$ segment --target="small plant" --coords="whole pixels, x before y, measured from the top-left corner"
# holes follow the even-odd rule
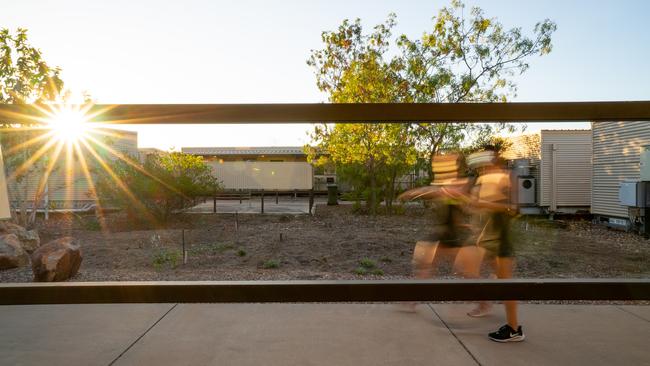
[[[152,262],[155,269],[160,270],[164,268],[164,267],[175,268],[177,267],[181,260],[181,251],[177,250],[160,249],[157,253],[154,254]]]
[[[406,213],[406,209],[404,205],[397,205],[391,207],[392,211],[392,214],[397,215],[403,215]]]
[[[379,276],[383,276],[384,275],[384,271],[381,269],[378,268],[374,269],[371,273],[371,274]]]
[[[237,252],[237,254],[239,257],[243,257],[247,255],[247,252],[245,250],[241,249],[240,248]]]
[[[376,267],[376,262],[369,258],[364,258],[359,261],[360,266],[366,269],[372,269]]]
[[[392,259],[388,257],[382,257],[380,260],[381,262],[386,263],[392,263]]]
[[[85,230],[92,231],[97,231],[101,230],[101,226],[98,220],[95,220],[91,219],[89,220],[84,220],[83,222],[83,226]]]
[[[367,269],[363,267],[359,267],[355,269],[354,269],[353,273],[360,276],[366,275],[368,271],[367,270]]]
[[[263,263],[263,268],[266,269],[276,269],[280,267],[280,264],[275,260],[267,260],[267,261]]]
[[[357,201],[354,202],[352,206],[352,212],[355,213],[360,213],[364,210],[362,210],[361,202],[357,200]]]

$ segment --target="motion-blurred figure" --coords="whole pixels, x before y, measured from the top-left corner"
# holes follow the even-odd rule
[[[472,209],[476,224],[476,246],[469,246],[462,249],[457,259],[467,271],[466,276],[475,278],[479,277],[481,262],[485,259],[492,265],[498,278],[512,278],[514,263],[514,247],[509,235],[512,210],[509,203],[510,178],[501,161],[494,151],[487,149],[469,156],[467,162],[469,167],[477,170],[479,175],[471,191],[472,200],[469,205]],[[517,301],[504,301],[507,323],[496,331],[489,334],[489,338],[498,342],[522,341],[525,337],[517,317]],[[490,307],[489,303],[484,302],[467,314],[471,316],[483,316],[488,312]]]
[[[422,199],[432,203],[436,218],[432,225],[432,230],[429,235],[416,243],[413,255],[414,273],[415,277],[421,279],[433,277],[436,271],[434,264],[443,258],[448,259],[453,263],[459,249],[468,242],[471,232],[463,206],[469,191],[470,184],[467,178],[461,178],[460,159],[458,155],[435,156],[432,163],[432,168],[434,175],[434,179],[430,186],[421,187],[404,192],[397,198],[404,201]]]

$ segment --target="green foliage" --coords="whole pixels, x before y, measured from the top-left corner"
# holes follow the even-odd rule
[[[423,103],[504,102],[516,93],[516,85],[509,79],[527,70],[529,57],[548,54],[552,50],[551,37],[557,26],[548,19],[535,25],[531,37],[524,36],[520,27],[507,30],[494,18],[487,18],[479,7],[474,7],[465,18],[462,1],[452,1],[451,6],[443,8],[433,19],[433,26],[418,39],[411,39],[402,34],[393,40],[392,31],[396,24],[396,16],[391,13],[385,23],[377,25],[370,34],[364,34],[360,18],[354,21],[344,20],[337,30],[322,32],[323,49],[312,50],[308,63],[315,71],[317,86],[328,95],[331,103],[397,103],[402,102]],[[314,165],[333,164],[344,179],[360,191],[369,191],[369,202],[373,211],[379,194],[383,194],[388,206],[394,196],[394,177],[403,174],[414,167],[416,152],[428,162],[424,167],[432,178],[430,167],[433,156],[442,151],[456,150],[477,141],[483,141],[499,131],[515,129],[513,124],[432,123],[416,122],[406,128],[400,124],[393,125],[382,123],[373,124],[317,125],[311,136],[313,146],[306,148]]]
[[[372,270],[370,273],[377,276],[382,276],[384,275],[384,271],[381,269],[377,268],[377,269]]]
[[[240,249],[237,251],[237,255],[240,257],[243,257],[247,255],[247,253],[244,249]]]
[[[379,260],[382,262],[387,263],[391,263],[392,261],[392,259],[388,257],[383,257]]]
[[[368,269],[372,269],[376,267],[376,262],[373,260],[369,258],[364,258],[359,261],[359,265],[364,268]]]
[[[44,61],[40,50],[30,45],[28,41],[27,30],[20,27],[14,35],[7,28],[0,28],[0,103],[7,104],[41,103],[58,99],[64,83],[60,78],[60,69],[56,67],[51,67]]]
[[[368,271],[366,268],[362,267],[357,267],[357,268],[353,270],[353,273],[360,276],[365,275],[369,272]]]
[[[276,269],[280,267],[280,265],[278,261],[274,260],[268,260],[263,263],[263,268],[266,269]]]
[[[29,43],[26,29],[19,28],[13,35],[7,28],[0,28],[0,104],[12,104],[45,103],[60,99],[63,86],[59,68],[49,66],[44,60],[40,51]],[[16,186],[10,184],[11,196],[20,200],[21,212],[21,218],[20,223],[25,226],[31,226],[35,219],[35,210],[28,219],[26,202],[29,200],[40,203],[47,178],[43,173],[36,178],[32,176],[34,172],[43,170],[50,162],[49,156],[47,152],[40,156],[36,153],[46,144],[49,139],[38,139],[48,131],[29,128],[34,127],[35,123],[24,123],[20,125],[14,125],[0,120],[0,144],[3,152],[5,167]],[[34,197],[27,197],[21,188],[33,184],[38,187]],[[27,141],[37,141],[28,145]],[[35,178],[38,182],[29,182]]]
[[[173,269],[177,267],[181,260],[182,254],[180,250],[171,250],[163,248],[156,252],[153,256],[152,263],[155,269],[158,270],[164,269],[165,267]]]
[[[98,169],[96,187],[100,201],[103,206],[124,208],[128,215],[135,220],[144,219],[166,221],[174,211],[190,207],[195,204],[194,199],[201,196],[210,195],[219,189],[219,185],[209,166],[205,164],[201,157],[175,152],[149,155],[143,164],[131,159],[121,159],[109,160],[108,165],[113,174],[104,169]]]

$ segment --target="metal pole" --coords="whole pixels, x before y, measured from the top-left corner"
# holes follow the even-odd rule
[[[213,197],[213,213],[217,214],[217,200],[216,193]]]
[[[185,247],[185,229],[182,229],[182,244],[183,260],[183,264],[186,264],[187,262],[187,253]]]
[[[261,213],[264,214],[264,190],[262,190],[261,193]]]
[[[280,191],[276,190],[276,206],[279,202],[279,192]]]
[[[309,214],[312,214],[312,210],[314,203],[314,192],[313,187],[310,191],[309,196]]]

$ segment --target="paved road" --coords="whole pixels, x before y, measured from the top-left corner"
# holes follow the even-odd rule
[[[396,305],[378,304],[122,304],[106,305],[0,306],[0,365],[341,365],[650,365],[650,306],[523,305],[521,311],[527,337],[525,343],[497,344],[486,339],[486,333],[504,321],[501,308],[493,315],[479,320],[466,317],[469,304],[420,304],[415,313],[402,312]]]
[[[274,195],[265,197],[264,210],[265,214],[285,214],[292,215],[309,213],[309,198],[303,197],[294,198],[285,196],[280,196],[276,205],[276,199]],[[250,200],[243,200],[241,204],[238,200],[217,200],[217,213],[235,213],[246,214],[250,213],[259,214],[261,211],[261,201],[260,197],[254,197]],[[212,213],[214,209],[214,205],[213,201],[209,200],[188,210],[187,212],[194,213]],[[315,205],[326,204],[326,198],[315,197]]]

